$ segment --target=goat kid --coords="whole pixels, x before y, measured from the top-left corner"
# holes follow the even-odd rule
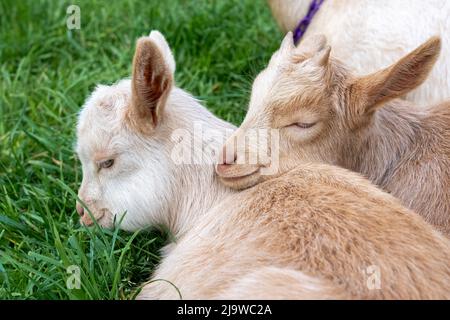
[[[278,129],[281,137],[281,165],[292,167],[299,161],[317,161],[337,165],[361,173],[373,182],[400,199],[403,204],[423,216],[427,221],[446,234],[450,236],[450,102],[433,106],[419,107],[410,102],[398,99],[424,82],[438,57],[440,49],[440,38],[433,38],[391,66],[368,76],[356,77],[338,60],[330,56],[331,47],[326,45],[325,36],[312,36],[300,46],[295,47],[289,33],[285,38],[280,49],[273,56],[267,68],[258,75],[254,82],[248,114],[236,134],[230,141],[228,150],[233,151],[231,144],[242,138],[250,128],[263,128]],[[254,184],[257,180],[267,178],[257,172],[249,176],[245,166],[238,170],[227,165],[218,167],[226,185],[237,188],[244,188]],[[223,162],[234,163],[236,155],[232,152]],[[246,179],[235,179],[244,175]],[[239,157],[246,157],[243,151]]]

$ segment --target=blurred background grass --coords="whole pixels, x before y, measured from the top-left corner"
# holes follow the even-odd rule
[[[164,244],[165,236],[156,230],[133,234],[80,227],[75,209],[75,195],[81,179],[81,169],[73,153],[74,129],[77,113],[86,98],[97,83],[110,84],[129,75],[135,40],[153,29],[158,29],[165,35],[174,52],[177,63],[176,81],[178,85],[203,100],[209,109],[223,119],[239,124],[245,114],[252,79],[268,60],[282,38],[264,0],[74,1],[33,1],[1,0],[0,5],[0,292],[0,299],[133,299],[139,285],[149,277],[159,258],[158,249]],[[68,30],[66,26],[67,6],[77,4],[81,10],[81,30]],[[81,273],[81,289],[67,290],[66,282],[69,276],[66,269],[70,265],[79,265]]]

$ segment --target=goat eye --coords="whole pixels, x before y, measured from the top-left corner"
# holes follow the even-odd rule
[[[301,123],[295,123],[295,127],[296,126],[302,129],[307,129],[312,127],[317,123],[303,123],[299,122]]]
[[[112,166],[114,163],[114,159],[108,159],[108,160],[100,162],[99,164],[99,168],[104,169],[112,167]]]

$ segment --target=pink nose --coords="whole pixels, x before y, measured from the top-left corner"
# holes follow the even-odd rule
[[[78,214],[82,217],[84,214],[84,209],[82,205],[78,202],[76,204],[76,210]]]

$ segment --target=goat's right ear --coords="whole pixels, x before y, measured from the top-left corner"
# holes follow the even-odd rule
[[[375,111],[377,107],[392,99],[401,97],[422,84],[427,78],[439,55],[441,47],[441,41],[439,37],[433,37],[426,42],[394,64],[385,69],[370,75],[357,79],[351,83],[348,94],[349,96],[349,107],[359,114],[366,113],[371,113]]]
[[[133,63],[132,78],[132,99],[127,114],[127,119],[130,125],[135,129],[143,133],[151,133],[161,120],[165,103],[173,85],[174,78],[175,64],[172,53],[165,39],[162,34],[156,31],[152,31],[148,37],[141,37],[137,42]]]

